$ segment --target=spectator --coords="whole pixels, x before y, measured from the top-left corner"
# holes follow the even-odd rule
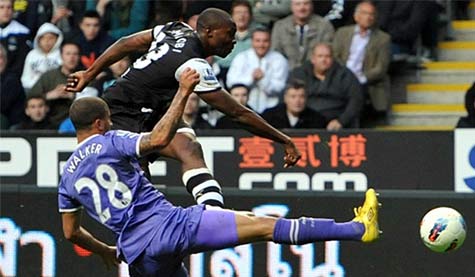
[[[98,76],[95,81],[93,86],[97,89],[99,95],[103,95],[102,94],[109,86],[113,85],[120,76],[127,70],[130,65],[130,57],[126,56],[117,62],[109,66],[109,70],[105,71],[104,74],[100,74],[103,76]]]
[[[76,130],[70,118],[71,117],[67,117],[63,122],[62,121],[58,129],[58,132],[62,134],[75,134],[76,132]]]
[[[60,30],[54,25],[50,23],[45,23],[39,28],[34,40],[34,48],[27,54],[25,62],[23,72],[21,79],[22,84],[27,93],[36,82],[37,82],[41,75],[47,71],[57,67],[61,64],[60,46],[63,40],[63,36]]]
[[[14,8],[14,18],[19,22],[24,25],[29,29],[31,34],[36,34],[40,26],[44,23],[48,22],[52,19],[53,13],[53,4],[51,0],[30,1],[24,0],[26,1],[16,1]],[[25,3],[18,5],[16,4],[21,2]]]
[[[113,38],[101,29],[101,18],[98,12],[90,10],[84,13],[79,24],[79,31],[73,36],[71,40],[75,41],[81,48],[81,63],[84,68],[88,68],[95,60],[98,57],[114,42]]]
[[[53,15],[51,19],[51,23],[55,24],[64,34],[68,34],[72,32],[79,24],[81,17],[86,10],[86,1],[68,0],[52,0],[54,10]]]
[[[268,109],[263,112],[262,117],[274,127],[279,129],[288,128],[325,128],[327,124],[326,119],[319,113],[306,106],[306,101],[305,84],[299,80],[291,80],[287,86],[284,96],[284,103],[278,105],[278,106]]]
[[[296,79],[303,80],[305,83],[308,102],[308,106],[323,115],[328,123],[327,130],[336,131],[342,128],[352,128],[359,127],[359,116],[363,105],[364,97],[359,84],[358,80],[350,70],[333,61],[332,50],[330,44],[320,43],[313,48],[311,60],[300,67],[296,68],[292,73],[291,79]]]
[[[470,20],[469,13],[468,14],[469,7],[471,0],[459,0],[455,1],[449,1],[448,3],[449,5],[453,5],[454,7],[455,13],[454,11],[455,17],[455,19],[460,20]]]
[[[24,64],[25,58],[31,48],[28,45],[30,36],[30,32],[28,28],[13,19],[13,0],[0,0],[0,42],[7,51],[7,57],[8,63],[6,67],[6,70],[19,76],[21,76]]]
[[[50,108],[49,113],[51,122],[56,128],[62,121],[68,117],[69,108],[75,96],[74,93],[69,93],[65,91],[67,76],[77,70],[79,65],[79,59],[80,47],[73,42],[66,42],[61,45],[61,51],[62,65],[43,74],[38,81],[32,88],[30,92],[32,94],[43,94],[45,97]]]
[[[27,97],[24,111],[27,117],[27,118],[14,127],[13,125],[13,129],[22,130],[54,130],[55,128],[50,122],[47,114],[48,112],[48,107],[44,95],[40,94],[31,94]]]
[[[374,5],[368,1],[364,1],[359,3],[355,11],[354,18],[357,25],[346,26],[337,30],[333,44],[333,48],[335,59],[344,64],[355,74],[363,88],[367,104],[365,108],[365,116],[362,121],[368,121],[371,116],[371,121],[378,122],[379,119],[383,119],[388,111],[390,98],[389,92],[390,90],[389,78],[387,74],[390,60],[390,36],[374,26],[376,17],[376,10]]]
[[[418,1],[407,1],[389,0],[381,1],[375,1],[379,16],[379,25],[381,29],[389,34],[392,42],[391,51],[394,59],[398,59],[406,57],[414,53],[415,42],[421,35],[422,44],[428,48],[432,53],[428,56],[435,59],[435,49],[437,45],[437,24],[438,12],[437,5],[434,0]]]
[[[329,42],[333,39],[334,31],[333,26],[328,21],[317,15],[313,14],[313,5],[311,0],[291,0],[291,8],[292,14],[276,22],[273,28],[272,37],[272,45],[275,50],[281,53],[288,59],[290,68],[292,69],[300,65],[311,56],[311,50],[314,45],[320,42]]]
[[[187,15],[186,19],[186,23],[194,30],[198,29],[197,28],[197,21],[199,16],[199,12],[198,14],[193,14]]]
[[[151,20],[149,25],[150,29],[157,25],[163,25],[169,22],[174,21],[179,21],[182,15],[184,8],[184,1],[157,0],[151,0],[151,4],[150,10],[152,10]],[[186,21],[195,13],[189,13],[184,15]],[[198,14],[202,11],[200,11],[195,14]],[[189,10],[187,8],[187,13]]]
[[[235,84],[230,88],[229,92],[234,99],[242,105],[243,105],[251,109],[253,109],[252,108],[248,106],[249,92],[249,87],[243,84]],[[217,129],[243,129],[243,128],[242,124],[238,122],[233,120],[230,116],[224,115],[217,120],[215,127]]]
[[[254,18],[255,22],[259,23],[271,28],[276,21],[284,17],[289,15],[291,13],[290,4],[291,0],[250,0],[253,8]]]
[[[251,88],[248,105],[259,114],[266,109],[277,105],[282,92],[285,86],[285,82],[288,75],[288,64],[286,59],[279,53],[270,49],[270,34],[269,30],[262,28],[256,28],[252,34],[252,48],[245,51],[237,55],[231,64],[227,77],[227,86],[231,87],[236,84],[241,83]]]
[[[251,33],[252,29],[256,27],[252,22],[252,8],[249,2],[245,0],[237,0],[233,1],[231,9],[231,16],[233,20],[236,24],[236,32],[235,37],[236,43],[233,49],[229,55],[224,58],[222,58],[215,56],[214,60],[219,67],[219,72],[216,76],[225,84],[227,84],[227,74],[233,60],[238,54],[247,50],[251,48]]]
[[[96,10],[104,20],[105,30],[108,30],[110,36],[116,40],[122,37],[142,30],[146,28],[148,23],[149,5],[149,1],[135,0],[87,0],[86,9],[89,10]]]
[[[0,110],[1,118],[1,129],[8,129],[12,125],[19,123],[24,117],[23,111],[25,100],[25,94],[19,78],[15,73],[6,69],[7,64],[8,62],[6,49],[0,44],[0,102],[1,112]]]
[[[311,0],[314,4],[314,13],[323,17],[331,23],[335,29],[337,29],[343,26],[353,24],[353,14],[356,6],[360,0],[353,1],[347,0]]]
[[[468,89],[465,95],[465,107],[467,111],[467,116],[465,117],[461,117],[458,122],[456,127],[459,128],[475,128],[475,81],[472,86]]]
[[[212,127],[201,115],[199,112],[199,104],[200,100],[199,96],[195,93],[194,93],[190,95],[185,107],[183,114],[183,119],[194,129],[211,129]]]

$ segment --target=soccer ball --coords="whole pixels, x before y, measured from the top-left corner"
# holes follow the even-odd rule
[[[466,235],[466,224],[461,214],[454,209],[447,207],[439,207],[431,210],[424,216],[420,224],[420,235],[423,242],[429,249],[435,252],[449,252],[458,249],[464,242]]]

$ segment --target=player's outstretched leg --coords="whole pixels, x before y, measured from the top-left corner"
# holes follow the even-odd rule
[[[222,193],[220,184],[216,181],[207,167],[204,161],[201,145],[197,141],[191,128],[182,128],[176,131],[178,132],[167,147],[160,151],[160,154],[177,160],[181,162],[183,174],[182,179],[187,191],[192,194],[195,200],[199,204],[204,204],[214,206],[224,207],[224,199]]]
[[[272,241],[283,244],[293,244],[300,245],[319,241],[338,240],[347,240],[369,242],[375,241],[379,237],[378,216],[379,203],[374,189],[369,189],[366,193],[365,203],[357,209],[357,216],[351,221],[338,223],[331,219],[302,217],[297,219],[291,219],[263,216],[256,216],[249,212],[236,212],[228,210],[207,210],[203,212],[192,251],[193,253],[211,250],[215,250],[258,241]]]

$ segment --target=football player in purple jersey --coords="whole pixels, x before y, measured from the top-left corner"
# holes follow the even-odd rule
[[[183,69],[187,67],[195,69],[200,75],[200,80],[194,90],[204,101],[226,114],[256,135],[270,139],[282,145],[285,150],[284,167],[293,166],[300,158],[301,154],[289,136],[274,128],[253,111],[238,103],[221,86],[205,58],[214,55],[226,57],[234,47],[236,27],[228,13],[218,9],[211,8],[202,12],[198,18],[196,31],[183,22],[170,22],[120,39],[102,54],[87,70],[74,73],[68,78],[67,91],[74,92],[80,91],[104,69],[128,54],[138,50],[147,51],[144,55],[135,61],[132,65],[115,84],[106,91],[103,97],[110,109],[114,129],[120,129],[136,132],[150,131],[167,110],[178,88],[178,77]],[[223,207],[224,203],[220,185],[214,178],[205,163],[201,147],[197,141],[193,129],[185,122],[181,120],[177,133],[167,147],[160,149],[159,154],[180,161],[182,166],[183,182],[188,192],[192,194],[198,204],[207,204]],[[147,173],[149,160],[156,160],[156,154],[142,160],[142,166]]]
[[[187,99],[200,79],[199,73],[187,67],[181,74],[179,87],[168,110],[150,132],[141,134],[120,130],[110,131],[111,125],[110,111],[106,103],[99,98],[82,98],[75,101],[70,108],[70,117],[77,131],[78,146],[66,163],[58,190],[58,204],[62,219],[64,235],[67,239],[81,247],[100,255],[108,266],[117,265],[121,259],[129,264],[130,276],[187,276],[187,272],[182,263],[183,258],[190,254],[211,250],[215,250],[258,241],[271,241],[284,244],[304,244],[312,242],[328,240],[349,240],[367,242],[375,241],[379,236],[377,195],[373,189],[367,190],[364,204],[355,210],[355,216],[352,221],[337,223],[332,219],[302,217],[297,219],[290,219],[255,215],[250,212],[238,212],[200,204],[185,208],[174,206],[166,200],[163,194],[156,190],[145,176],[138,162],[139,157],[164,148],[172,141],[180,122]],[[81,226],[81,213],[83,209],[93,218],[115,233],[117,238],[116,246],[110,246],[99,240]]]

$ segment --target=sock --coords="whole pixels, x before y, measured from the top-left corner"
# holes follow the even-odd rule
[[[188,192],[192,194],[198,204],[205,204],[215,206],[224,207],[224,201],[219,183],[214,179],[210,172],[208,168],[198,168],[189,170],[184,173],[182,178]]]
[[[308,218],[302,217],[298,219],[290,219],[280,218],[276,223],[273,236],[276,243],[301,245],[304,244],[318,241],[341,240],[360,240],[364,233],[365,229],[362,223],[352,221],[343,223],[337,223],[332,219]]]

